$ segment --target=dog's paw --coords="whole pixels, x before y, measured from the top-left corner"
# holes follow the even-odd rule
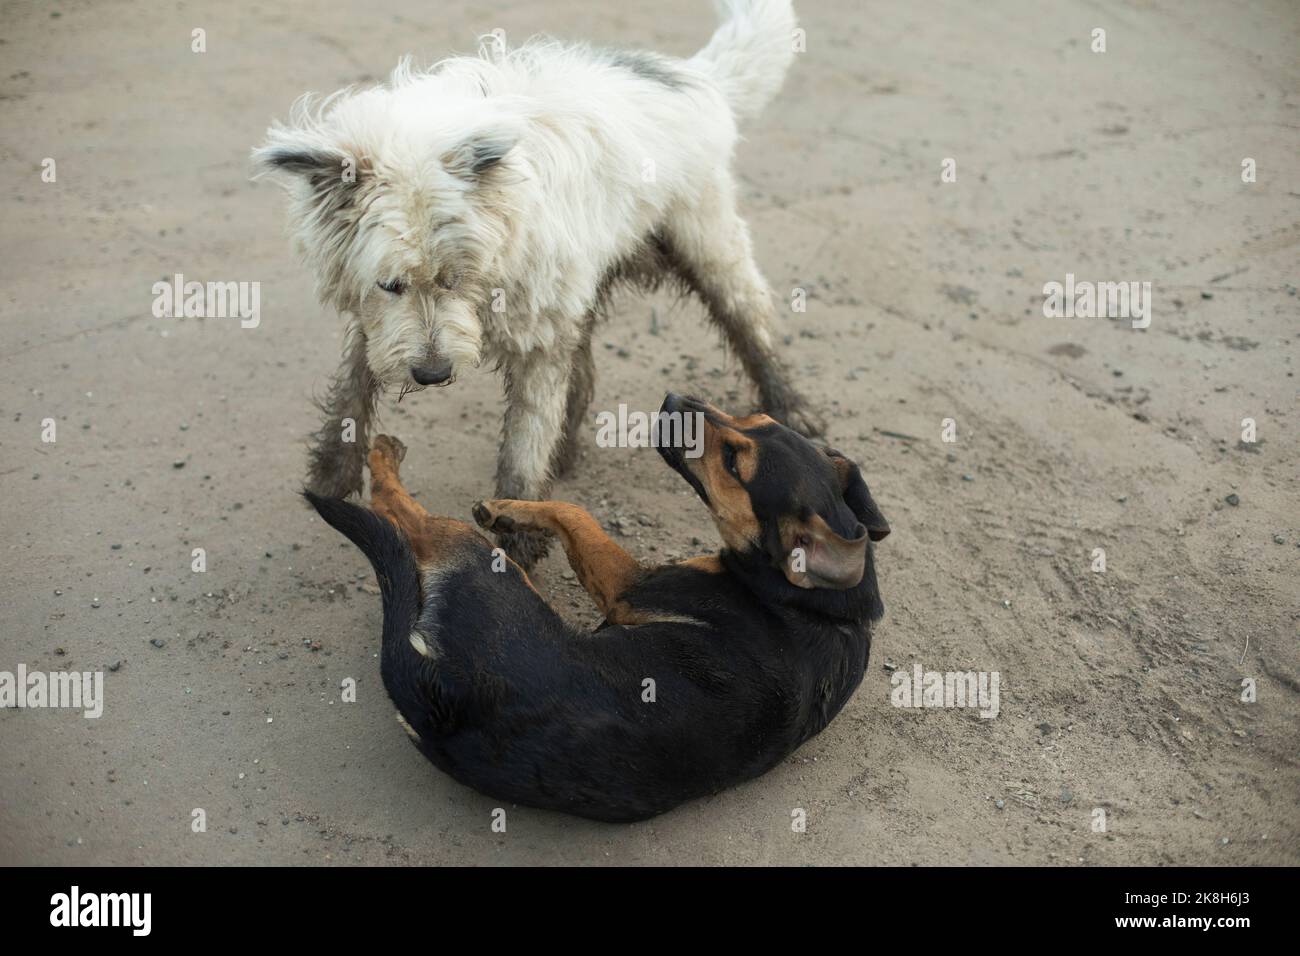
[[[397,438],[387,435],[377,435],[372,442],[372,451],[377,452],[383,456],[391,459],[399,465],[404,459],[408,448]]]
[[[499,506],[499,502],[495,500],[476,502],[472,509],[472,514],[477,524],[485,530],[495,532],[509,532],[515,528],[515,521],[507,514],[503,513]]]

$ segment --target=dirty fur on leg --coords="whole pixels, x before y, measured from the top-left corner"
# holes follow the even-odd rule
[[[345,340],[342,362],[325,396],[316,402],[325,419],[310,439],[307,488],[317,495],[332,498],[342,498],[362,492],[364,481],[364,468],[378,388],[366,360],[364,336],[355,329],[350,329]]]

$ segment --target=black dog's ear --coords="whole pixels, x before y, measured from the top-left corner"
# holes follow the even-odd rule
[[[871,495],[856,464],[837,450],[827,447],[822,449],[830,459],[840,479],[841,491],[845,503],[859,520],[865,526],[872,541],[879,541],[890,534],[890,527]]]
[[[790,584],[807,589],[820,588],[843,590],[856,587],[863,577],[865,568],[865,556],[870,532],[859,526],[853,538],[845,538],[836,533],[824,519],[815,513],[807,520],[788,519],[781,524],[780,534],[784,554],[789,557],[782,564],[782,571]]]

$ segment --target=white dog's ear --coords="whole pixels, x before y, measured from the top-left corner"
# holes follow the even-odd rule
[[[443,155],[442,162],[450,173],[466,180],[476,180],[500,164],[519,141],[519,135],[516,130],[503,126],[479,130]]]
[[[257,173],[284,172],[306,179],[317,190],[333,185],[347,187],[356,185],[360,177],[359,162],[343,150],[329,144],[318,134],[289,127],[276,126],[269,131],[266,144],[253,151],[253,164]]]

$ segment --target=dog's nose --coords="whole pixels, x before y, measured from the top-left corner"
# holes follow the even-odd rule
[[[452,373],[452,363],[446,359],[438,359],[424,365],[412,367],[411,372],[412,377],[419,385],[438,385],[448,381]]]
[[[707,413],[711,410],[709,404],[691,396],[684,396],[670,391],[666,396],[661,411],[668,413]]]

